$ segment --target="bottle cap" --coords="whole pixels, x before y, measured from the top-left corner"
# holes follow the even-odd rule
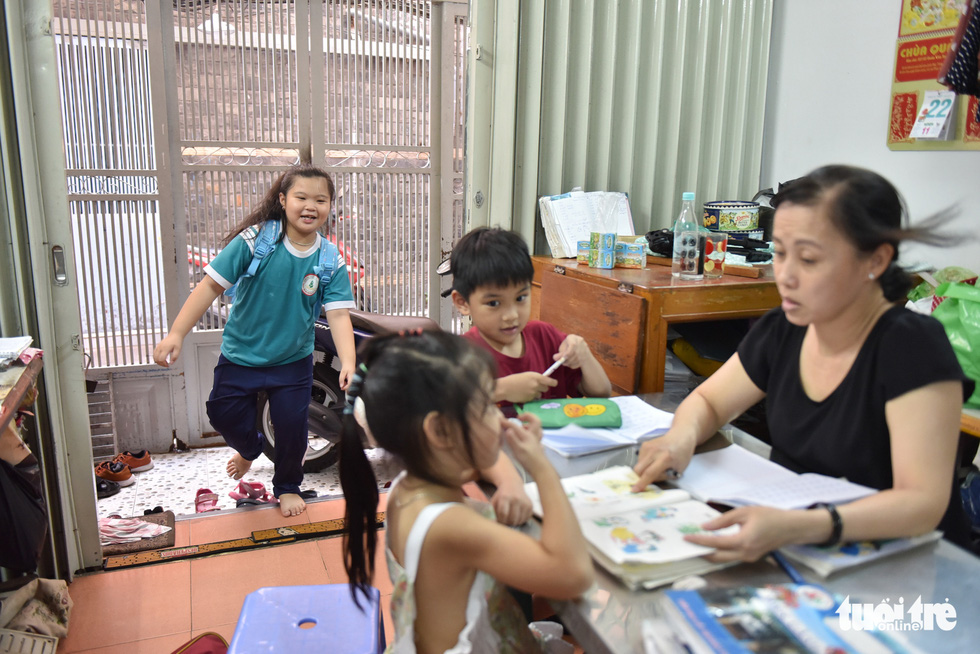
[[[682,195],[682,200],[685,201],[694,201],[696,195],[692,192],[684,192]]]

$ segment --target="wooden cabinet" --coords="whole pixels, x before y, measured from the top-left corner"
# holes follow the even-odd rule
[[[780,298],[774,282],[769,274],[756,279],[726,275],[718,279],[698,282],[682,281],[671,276],[669,267],[649,266],[644,269],[615,268],[610,270],[591,268],[572,259],[557,259],[532,256],[535,274],[532,296],[532,316],[552,324],[564,332],[582,335],[605,369],[616,392],[624,394],[659,392],[663,390],[668,325],[672,323],[757,317],[780,304]]]

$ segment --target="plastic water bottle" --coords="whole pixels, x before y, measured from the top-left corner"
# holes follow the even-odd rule
[[[700,250],[699,241],[701,236],[694,206],[694,192],[684,192],[682,196],[682,208],[673,229],[674,236],[672,266],[672,276],[685,280],[700,280],[704,277],[700,265]]]

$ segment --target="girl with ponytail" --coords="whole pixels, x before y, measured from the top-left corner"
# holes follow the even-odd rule
[[[345,564],[355,602],[373,581],[376,541],[377,482],[363,450],[358,422],[369,440],[397,457],[405,469],[393,483],[388,496],[385,532],[388,570],[394,586],[391,608],[395,631],[394,652],[534,652],[540,649],[508,587],[557,599],[575,598],[591,585],[594,571],[580,530],[556,472],[543,453],[540,420],[527,414],[514,421],[505,419],[493,400],[494,364],[489,354],[459,337],[443,332],[422,332],[418,334],[376,337],[365,342],[348,394],[350,403],[341,447],[340,478],[346,500],[347,533],[344,542]],[[498,460],[502,440],[539,487],[543,512],[540,540],[496,522],[491,505],[466,499],[461,487]]]

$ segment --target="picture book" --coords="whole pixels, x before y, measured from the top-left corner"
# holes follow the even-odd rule
[[[695,455],[681,477],[674,483],[697,499],[733,506],[748,505],[760,505],[786,509],[805,508],[817,502],[843,503],[874,494],[876,490],[846,480],[813,473],[800,474],[733,444],[720,449]]]
[[[871,628],[866,630],[843,629],[837,610],[843,600],[818,585],[775,584],[763,587],[745,586],[730,588],[710,588],[699,590],[667,590],[661,595],[660,606],[664,624],[670,627],[672,632],[644,630],[645,643],[651,643],[657,652],[680,652],[724,654],[747,654],[751,652],[807,653],[820,652],[839,654],[864,652],[907,653],[917,652],[899,632],[886,632]]]
[[[919,536],[876,541],[866,541],[841,544],[829,547],[822,547],[814,545],[793,545],[780,549],[786,557],[804,565],[825,578],[840,572],[861,566],[936,542],[942,538],[942,531],[935,530]]]
[[[586,428],[580,425],[571,424],[555,429],[545,429],[541,443],[565,457],[575,457],[631,445],[636,445],[646,440],[662,435],[668,431],[673,419],[673,414],[656,408],[636,396],[621,396],[605,400],[618,406],[621,422],[620,427],[610,428]]]
[[[640,493],[632,493],[631,487],[638,477],[628,466],[617,466],[586,474],[562,479],[562,485],[578,519],[595,561],[615,575],[632,588],[653,588],[689,574],[701,574],[723,567],[700,558],[714,550],[684,541],[684,535],[702,531],[701,524],[719,515],[718,511],[679,489],[662,489],[653,484]],[[543,512],[535,483],[526,484],[526,490],[534,505],[535,513],[540,516]],[[738,529],[734,527],[719,533]]]
[[[631,235],[635,233],[627,194],[621,192],[601,191],[584,192],[578,189],[560,195],[540,197],[539,202],[540,217],[552,256],[556,258],[575,258],[577,254],[577,242],[583,240],[588,240],[592,231]]]

